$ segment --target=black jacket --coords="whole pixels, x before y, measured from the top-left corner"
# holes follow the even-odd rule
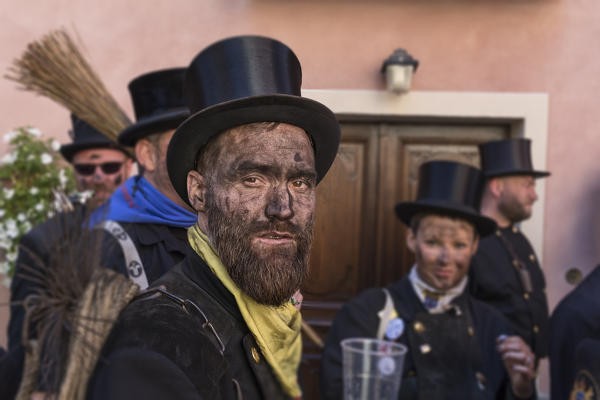
[[[242,318],[234,298],[214,275],[206,264],[194,251],[190,250],[186,259],[158,280],[154,285],[163,287],[177,298],[164,295],[142,296],[135,300],[123,311],[104,348],[102,357],[88,387],[88,399],[128,399],[133,398],[156,399],[278,399],[287,398]],[[177,299],[186,300],[184,306]]]
[[[552,399],[560,400],[569,399],[575,376],[577,371],[576,364],[576,347],[585,339],[600,339],[600,266],[597,266],[576,288],[559,303],[552,314],[551,323],[550,357],[551,377],[551,395]],[[600,359],[594,368],[600,373]],[[595,354],[600,354],[596,349]],[[596,378],[600,381],[600,377]]]
[[[30,270],[40,271],[51,263],[56,251],[56,246],[79,240],[71,235],[80,230],[86,215],[85,207],[78,205],[74,212],[60,214],[33,228],[21,238],[20,249],[11,286],[11,308],[8,329],[8,351],[0,360],[0,398],[14,398],[20,384],[24,362],[24,351],[21,341],[25,312],[22,302],[25,298],[39,289],[40,285],[34,281],[36,273]],[[186,229],[153,224],[121,223],[138,249],[149,283],[157,279],[174,265],[182,260],[188,246]],[[101,262],[102,266],[127,275],[122,249],[111,235],[99,229],[89,240],[102,240]],[[31,337],[34,327],[30,331]]]
[[[378,312],[384,308],[385,296],[383,291],[379,288],[368,290],[346,304],[336,317],[327,337],[323,354],[321,374],[321,394],[324,399],[339,399],[343,397],[341,340],[353,337],[376,337],[380,321]],[[510,390],[509,379],[504,369],[502,360],[496,349],[496,339],[500,334],[511,334],[511,328],[503,316],[490,307],[473,299],[465,292],[453,301],[454,304],[461,304],[469,308],[473,319],[475,336],[479,345],[479,354],[485,378],[486,393],[485,398],[494,399],[514,398]],[[419,380],[412,354],[420,350],[411,348],[407,335],[417,313],[427,313],[413,289],[407,276],[400,281],[388,287],[399,314],[405,325],[405,332],[396,340],[409,348],[404,364],[400,399],[415,398],[415,392],[409,394],[406,386],[414,384],[415,378]],[[444,350],[448,357],[472,358],[472,354],[458,353],[458,349],[448,346]],[[470,397],[464,393],[458,397],[444,397],[455,400]],[[449,336],[451,332],[438,332],[443,336]],[[444,374],[454,371],[436,371]],[[432,354],[439,355],[434,348]],[[398,306],[404,311],[399,311]]]
[[[596,400],[600,399],[600,340],[596,339],[584,338],[577,344],[575,352],[575,375],[570,393],[563,399],[573,399]],[[558,400],[564,397],[557,397]]]
[[[496,234],[481,239],[478,250],[472,260],[469,272],[469,288],[472,296],[492,306],[501,312],[511,323],[516,333],[523,338],[535,354],[537,359],[547,356],[549,335],[548,329],[549,315],[545,286],[546,287],[544,275],[539,265],[534,251],[526,237],[516,227],[500,228]],[[514,259],[498,232],[509,244],[516,255],[526,267],[530,274],[533,290],[530,294],[526,294],[523,289],[518,270],[513,263]]]
[[[128,234],[135,245],[143,265],[149,284],[161,277],[175,265],[184,259],[188,246],[187,229],[178,227],[147,223],[136,223],[118,222]],[[124,256],[121,248],[113,237],[107,233],[105,240],[105,250],[103,265],[114,270],[123,270]]]
[[[7,354],[0,359],[0,398],[12,399],[16,394],[21,381],[25,352],[22,343],[22,332],[25,315],[25,310],[22,303],[26,297],[40,289],[40,283],[35,281],[44,277],[43,272],[47,266],[53,264],[57,247],[64,245],[74,239],[71,233],[76,229],[75,224],[81,225],[85,219],[86,208],[79,203],[75,203],[75,210],[67,213],[61,213],[46,221],[34,227],[20,239],[18,256],[10,290],[10,317],[8,327],[8,347]],[[34,331],[34,327],[32,324],[29,335],[31,337]],[[88,238],[90,240],[101,240],[98,236]]]

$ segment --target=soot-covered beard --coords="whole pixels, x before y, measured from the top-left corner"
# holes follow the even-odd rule
[[[220,258],[232,279],[242,291],[259,303],[272,306],[280,306],[289,300],[294,293],[299,289],[308,276],[310,250],[312,239],[312,222],[303,230],[287,221],[268,222],[262,223],[251,221],[246,221],[238,217],[228,217],[213,203],[208,207],[207,216],[209,233]],[[252,239],[256,234],[270,231],[289,232],[295,239],[295,245],[277,246],[270,250],[264,250],[259,254],[252,244]]]

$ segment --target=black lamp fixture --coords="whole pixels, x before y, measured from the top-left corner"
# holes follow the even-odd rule
[[[408,92],[410,90],[413,73],[418,69],[419,61],[415,59],[407,52],[403,49],[396,49],[384,62],[381,69],[381,73],[385,75],[387,84],[387,89],[392,92],[399,94]]]

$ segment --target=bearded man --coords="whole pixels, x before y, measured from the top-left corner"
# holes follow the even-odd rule
[[[323,354],[321,376],[321,394],[324,399],[342,399],[344,393],[340,342],[347,338],[372,338],[403,343],[408,349],[404,363],[399,399],[441,400],[530,398],[533,393],[534,356],[525,342],[519,336],[512,336],[508,321],[493,308],[472,298],[466,290],[470,261],[478,246],[479,238],[493,233],[496,225],[493,220],[479,214],[477,210],[481,181],[480,171],[468,165],[446,161],[431,161],[420,166],[417,201],[399,203],[396,207],[397,216],[409,227],[406,240],[408,248],[415,254],[416,263],[408,276],[386,288],[369,289],[345,305],[336,317],[328,335]]]
[[[57,244],[69,237],[68,233],[74,223],[80,223],[84,217],[107,199],[117,187],[129,177],[132,161],[125,148],[112,140],[75,115],[71,113],[72,129],[69,133],[73,142],[61,146],[60,151],[65,160],[72,164],[78,189],[82,191],[91,190],[94,194],[84,203],[73,201],[74,211],[69,213],[62,213],[34,227],[20,239],[20,249],[10,290],[11,307],[8,328],[8,354],[0,360],[0,398],[13,398],[17,391],[21,378],[24,360],[24,350],[22,342],[22,334],[25,317],[25,310],[23,302],[29,295],[35,294],[41,285],[39,271],[50,262]]]
[[[132,159],[126,151],[124,146],[119,145],[73,114],[71,116],[73,129],[70,133],[73,139],[72,143],[62,145],[60,151],[64,158],[72,164],[77,185],[79,191],[91,190],[93,193],[91,198],[86,203],[86,207],[92,210],[107,200],[117,187],[123,183],[129,176],[132,164]]]
[[[536,179],[549,176],[548,172],[534,170],[531,160],[531,141],[527,139],[507,139],[481,144],[480,149],[481,163],[486,182],[481,205],[481,213],[496,221],[498,227],[495,234],[481,241],[478,251],[473,258],[469,282],[471,294],[476,298],[491,305],[501,312],[511,323],[516,333],[523,338],[534,351],[538,360],[547,356],[549,336],[549,313],[545,289],[546,285],[544,275],[531,244],[518,228],[518,223],[531,217],[533,203],[538,200],[535,185]]]
[[[188,204],[181,199],[174,189],[168,177],[166,161],[167,148],[176,129],[189,115],[189,110],[184,101],[183,85],[185,68],[173,68],[145,73],[132,80],[128,85],[137,120],[120,133],[118,139],[121,145],[134,147],[140,174],[130,178],[113,193],[106,203],[99,207],[92,216],[92,225],[99,222],[116,240],[108,241],[104,258],[111,269],[122,271],[143,289],[161,276],[184,258],[187,246],[187,228],[196,223],[196,216]]]
[[[177,193],[197,212],[197,223],[187,232],[191,247],[188,256],[160,279],[122,312],[107,342],[88,389],[88,398],[205,399],[273,399],[302,397],[296,375],[301,355],[301,316],[290,300],[307,275],[316,197],[316,185],[324,176],[335,158],[340,138],[339,126],[332,112],[321,104],[300,96],[301,67],[294,53],[283,43],[265,37],[243,36],[223,40],[208,47],[195,57],[188,69],[184,88],[192,115],[175,131],[167,155],[169,176]]]

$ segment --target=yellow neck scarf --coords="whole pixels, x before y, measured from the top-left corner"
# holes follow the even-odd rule
[[[292,304],[288,303],[280,307],[265,306],[258,303],[244,293],[233,281],[215,251],[210,244],[208,238],[200,229],[197,224],[188,229],[188,239],[195,252],[200,255],[223,284],[234,296],[241,313],[267,361],[272,368],[284,391],[292,397],[301,398],[301,391],[297,381],[297,373],[300,361],[302,349],[301,332],[301,314]]]

